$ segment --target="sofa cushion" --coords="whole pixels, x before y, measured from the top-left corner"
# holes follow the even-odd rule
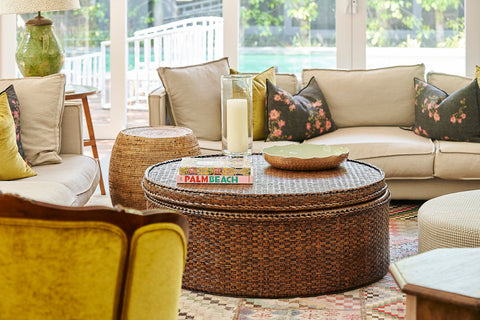
[[[35,169],[37,176],[11,181],[0,181],[0,191],[6,193],[14,193],[35,200],[64,205],[71,206],[75,206],[84,205],[93,193],[98,183],[99,177],[99,172],[97,163],[93,158],[86,156],[78,155],[62,154],[63,161],[59,164],[53,164],[36,166]]]
[[[414,130],[416,134],[435,139],[465,141],[476,140],[480,140],[480,112],[478,99],[479,89],[478,84],[476,79],[464,88],[460,89],[449,95],[432,85],[415,78],[415,88],[416,92],[415,111],[416,116]]]
[[[277,73],[276,76],[276,85],[289,93],[293,95],[294,94],[298,92],[299,88],[299,82],[297,76],[294,74],[281,73]]]
[[[0,79],[0,91],[13,84],[21,106],[21,127],[22,143],[26,157],[33,166],[48,163],[60,163],[62,159],[59,155],[60,147],[60,126],[62,117],[65,91],[65,74],[54,74],[43,77],[30,77],[15,79]]]
[[[436,150],[434,173],[435,177],[451,180],[480,180],[480,143],[464,142],[443,141],[435,140]]]
[[[328,102],[333,119],[338,127],[375,126],[406,126],[413,125],[415,120],[414,107],[415,92],[412,84],[414,78],[424,79],[425,68],[423,64],[364,70],[303,69],[302,80],[304,85],[313,75]]]
[[[466,86],[472,82],[472,78],[462,77],[462,76],[433,72],[429,72],[427,75],[427,82],[446,92],[447,94],[451,94],[456,91]]]
[[[167,110],[171,124],[178,126],[186,127],[191,129],[197,138],[213,140],[221,140],[221,76],[226,75],[230,73],[228,58],[223,58],[218,60],[208,62],[196,65],[181,67],[161,67],[157,69],[158,73],[166,91],[168,101]]]
[[[266,79],[269,79],[272,83],[276,84],[275,77],[275,69],[276,68],[272,67],[258,74],[253,75],[252,84],[252,105],[253,109],[252,113],[253,119],[253,140],[260,140],[265,138],[265,111],[266,89]],[[239,72],[235,70],[231,69],[231,74],[239,74]]]
[[[331,117],[327,102],[316,82],[314,77],[312,77],[306,87],[299,91],[296,95],[292,95],[280,88],[276,86],[267,79],[267,84],[265,141],[279,141],[283,140],[300,141],[332,131],[336,129],[335,124]]]
[[[13,181],[0,181],[0,192],[14,194],[30,199],[59,205],[70,206],[72,205],[72,199],[75,199],[75,196],[71,190],[61,183],[48,181],[38,181],[26,183],[21,180],[17,180]]]
[[[435,150],[434,143],[429,139],[417,135],[410,131],[404,130],[397,127],[353,127],[349,128],[340,128],[333,132],[314,138],[305,141],[304,143],[335,145],[343,146],[349,149],[349,158],[364,161],[380,167],[385,173],[387,179],[425,179],[433,177],[433,165]]]
[[[35,173],[19,154],[17,146],[14,120],[12,116],[8,100],[7,93],[5,92],[0,94],[0,180],[8,180],[24,178],[35,175]]]

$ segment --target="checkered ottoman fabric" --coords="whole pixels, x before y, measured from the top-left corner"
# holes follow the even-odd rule
[[[480,190],[474,190],[449,194],[432,199],[426,202],[419,208],[418,215],[418,223],[419,233],[418,245],[419,253],[439,248],[470,247],[480,247]]]

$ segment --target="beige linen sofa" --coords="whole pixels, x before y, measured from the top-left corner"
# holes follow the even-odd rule
[[[325,97],[333,119],[337,126],[337,130],[306,140],[300,143],[336,145],[348,147],[350,151],[349,158],[364,161],[380,167],[385,173],[387,183],[392,193],[392,199],[405,199],[422,200],[453,192],[475,189],[480,189],[480,143],[431,140],[404,129],[413,125],[415,121],[415,101],[414,78],[425,79],[430,83],[442,89],[449,94],[469,84],[473,79],[458,76],[438,73],[429,73],[425,76],[425,68],[423,64],[403,66],[366,70],[303,69],[301,83],[294,74],[275,74],[277,86],[292,94],[305,87],[311,77],[315,78]],[[165,125],[170,106],[166,91],[162,86],[149,94],[150,125]],[[219,153],[221,149],[221,141],[198,139],[203,153]],[[273,145],[299,142],[282,141],[270,142],[259,140],[253,143],[253,152],[261,152],[263,148]]]
[[[0,192],[16,194],[26,198],[56,204],[70,206],[82,206],[88,201],[98,185],[100,173],[97,163],[93,158],[83,155],[83,138],[82,134],[83,118],[83,111],[81,102],[72,101],[64,102],[65,75],[57,74],[48,77],[35,77],[16,79],[0,79],[0,86],[2,90],[13,83],[20,105],[20,115],[23,147],[28,160],[31,160],[33,169],[37,175],[31,177],[13,180],[0,181]]]

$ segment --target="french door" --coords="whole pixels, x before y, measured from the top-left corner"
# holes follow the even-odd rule
[[[87,28],[82,31],[85,39],[72,37],[72,24],[80,15],[69,12],[44,13],[53,19],[59,37],[75,39],[75,43],[66,42],[67,56],[74,57],[103,46],[109,73],[108,83],[101,88],[106,97],[100,107],[106,115],[95,124],[95,132],[98,139],[114,139],[119,131],[128,125],[129,96],[132,62],[135,49],[129,39],[141,27],[141,23],[133,23],[141,20],[145,28],[174,21],[179,16],[198,5],[208,6],[207,15],[215,8],[216,16],[223,16],[223,55],[228,56],[231,66],[242,72],[260,72],[273,65],[277,67],[279,72],[300,73],[303,68],[368,68],[424,62],[428,70],[472,76],[476,65],[480,65],[480,21],[477,17],[480,10],[480,1],[474,0],[306,0],[196,0],[188,2],[169,0],[80,0],[82,6],[84,23],[77,21],[76,26]],[[14,58],[15,38],[11,32],[13,23],[22,24],[12,16],[0,16],[0,72],[3,77],[15,77]],[[148,114],[143,123],[148,124]],[[148,69],[157,68],[151,64]],[[148,94],[149,87],[143,94]]]

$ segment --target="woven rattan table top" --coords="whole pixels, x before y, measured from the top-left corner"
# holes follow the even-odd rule
[[[316,210],[339,207],[361,203],[374,199],[385,193],[386,186],[384,173],[379,168],[363,162],[348,160],[336,169],[320,171],[290,171],[273,168],[266,162],[261,154],[252,154],[252,160],[254,171],[254,185],[196,184],[177,184],[176,180],[180,159],[167,161],[151,166],[146,170],[143,185],[144,190],[148,198],[176,206],[209,210],[216,210],[240,212],[286,212],[310,210]]]
[[[125,135],[141,138],[159,139],[168,139],[182,137],[189,135],[193,135],[193,131],[191,129],[177,126],[142,126],[138,127],[133,127],[122,130],[121,133]]]

